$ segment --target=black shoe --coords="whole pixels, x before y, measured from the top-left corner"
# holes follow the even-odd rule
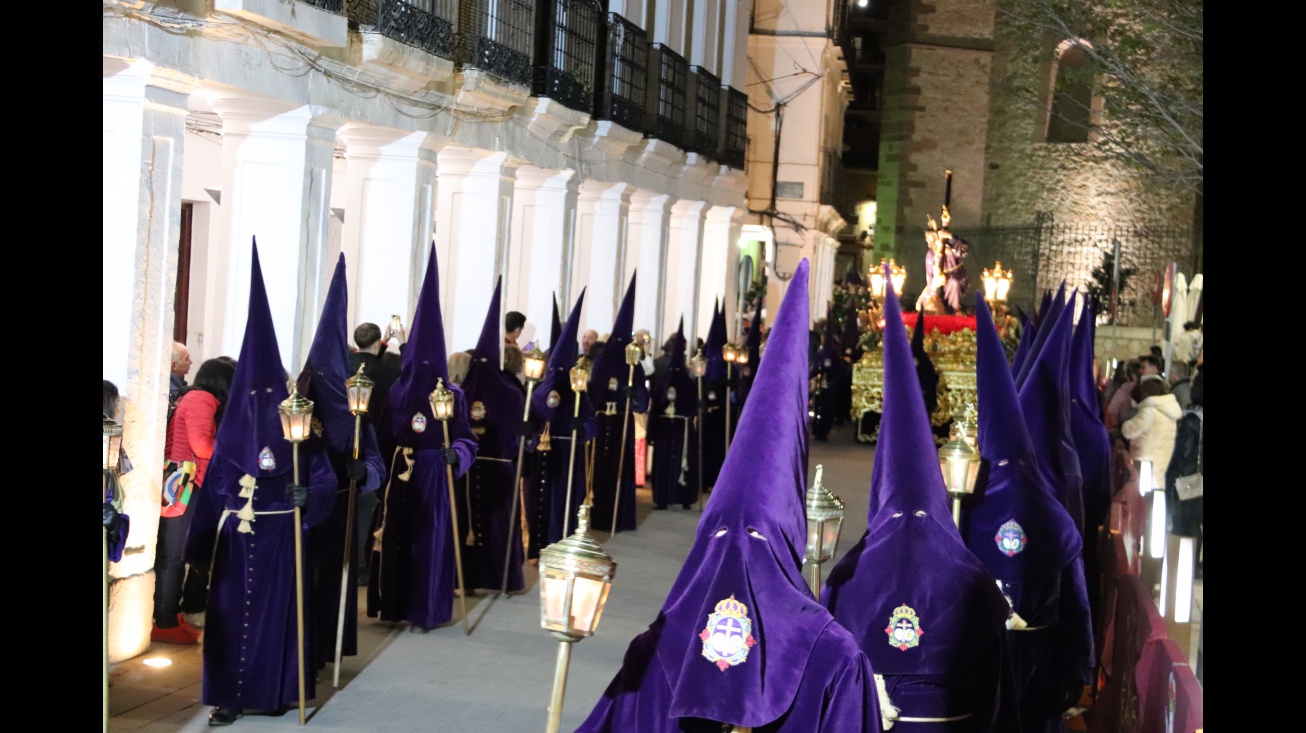
[[[242,709],[222,707],[216,707],[211,713],[209,717],[209,725],[215,727],[230,725],[243,716]]]

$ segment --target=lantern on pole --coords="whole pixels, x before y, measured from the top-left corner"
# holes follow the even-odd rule
[[[108,496],[110,483],[114,479],[112,474],[116,472],[120,456],[123,427],[110,417],[103,417],[102,428],[103,441],[102,462],[102,504],[111,500]],[[102,525],[103,585],[103,706],[104,731],[108,730],[109,708],[108,600],[108,577],[109,569],[108,546],[108,528]]]
[[[459,538],[458,515],[454,490],[453,466],[446,463],[449,508],[452,527],[452,535],[457,575],[462,623],[465,636],[470,634],[467,617],[466,602],[467,591],[463,576]],[[433,417],[442,423],[444,438],[444,448],[447,452],[451,447],[449,428],[449,421],[454,417],[455,399],[453,392],[445,387],[442,378],[438,378],[436,389],[429,396]]]
[[[336,643],[333,670],[333,687],[338,688],[343,651],[345,616],[347,607],[346,600],[350,590],[349,573],[353,556],[357,482],[351,478],[347,494],[347,502],[341,583],[336,632]],[[360,364],[357,373],[344,381],[349,411],[355,416],[355,425],[352,458],[357,461],[360,447],[361,431],[361,417],[366,414],[375,382],[364,374],[364,366]]]
[[[278,407],[284,438],[292,444],[293,466],[292,481],[295,486],[300,486],[298,445],[310,435],[313,402],[299,395],[296,385],[292,382],[290,394]],[[305,661],[304,586],[302,559],[302,512],[300,506],[295,506],[293,511],[294,517],[296,600],[296,622],[297,626],[299,717],[301,726],[306,723]]]
[[[823,466],[817,465],[813,484],[806,494],[807,541],[804,558],[809,568],[809,584],[814,596],[819,597],[821,578],[821,565],[833,558],[838,543],[841,526],[845,513],[844,502],[825,488],[822,482]]]
[[[532,348],[524,353],[523,373],[527,384],[527,392],[524,404],[515,479],[512,485],[512,507],[508,517],[509,526],[507,531],[508,543],[506,550],[500,593],[506,595],[512,554],[512,544],[514,540],[513,524],[518,522],[518,503],[520,499],[521,476],[524,457],[524,449],[529,429],[529,416],[532,392],[536,383],[542,378],[546,364],[545,356],[536,348]]]
[[[702,507],[702,494],[704,479],[702,463],[703,451],[702,445],[704,428],[704,418],[703,414],[704,404],[702,380],[706,372],[707,362],[699,348],[689,362],[689,371],[696,381],[698,390],[697,413],[697,437],[698,449],[697,454],[698,504],[700,511]]]
[[[946,488],[952,499],[953,518],[956,525],[960,528],[960,502],[962,497],[974,492],[981,461],[981,454],[965,439],[965,427],[959,421],[952,426],[950,441],[939,449],[939,461]]]
[[[581,397],[586,391],[590,375],[590,365],[588,359],[582,355],[571,369],[569,374],[571,387],[573,391],[573,416],[567,487],[564,506],[564,515],[563,536],[566,537],[569,528],[570,512],[570,498],[572,494],[574,474],[574,468],[579,420],[580,403]]]
[[[541,550],[539,561],[541,615],[541,627],[549,631],[559,645],[551,701],[548,711],[547,733],[558,733],[571,647],[573,643],[593,634],[596,630],[610,590],[617,563],[588,534],[590,505],[580,506],[575,534]]]

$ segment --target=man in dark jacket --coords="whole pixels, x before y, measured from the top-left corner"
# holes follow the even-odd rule
[[[349,354],[349,371],[354,375],[362,365],[364,375],[375,382],[368,404],[368,409],[362,423],[382,427],[374,431],[382,463],[388,472],[395,450],[393,435],[389,429],[388,408],[389,390],[401,373],[399,367],[380,358],[387,348],[387,342],[381,339],[381,330],[376,323],[362,323],[355,329],[353,337],[358,350]],[[359,583],[365,586],[371,553],[366,551],[369,525],[380,498],[375,491],[359,494],[356,516],[355,538],[357,542],[356,565],[359,569]],[[394,334],[402,347],[403,333]],[[383,486],[388,476],[384,475],[379,478]]]

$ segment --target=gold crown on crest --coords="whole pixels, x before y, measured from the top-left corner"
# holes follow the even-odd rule
[[[734,599],[733,595],[726,599],[721,601],[716,604],[715,609],[716,613],[739,618],[745,618],[748,610],[746,605]]]

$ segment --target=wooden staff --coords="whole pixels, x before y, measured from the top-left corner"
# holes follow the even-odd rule
[[[306,724],[305,654],[305,630],[304,615],[302,545],[302,508],[296,505],[294,511],[295,562],[298,666],[298,688],[299,722],[302,725]],[[293,441],[292,445],[293,465],[293,483],[299,487],[299,441]]]
[[[346,612],[346,601],[349,588],[348,578],[354,549],[355,497],[357,482],[351,477],[349,484],[348,493],[341,582],[337,623],[333,677],[333,687],[338,689],[342,658],[343,640]],[[357,462],[359,453],[361,426],[361,413],[355,412],[355,426],[352,459]]]
[[[462,565],[453,471],[452,465],[446,462],[447,487],[452,527],[451,537],[454,550],[459,593],[460,607],[462,614],[461,622],[465,635],[470,635],[466,605],[467,590],[464,581]],[[433,413],[442,423],[444,439],[444,447],[446,451],[451,448],[451,444],[448,421],[452,415],[453,393],[443,387],[443,379],[439,378],[436,389],[432,394]],[[447,409],[435,409],[436,402],[443,402]]]
[[[628,426],[630,418],[631,395],[633,388],[634,363],[629,363],[628,387],[623,416],[622,434],[619,452],[619,459],[614,500],[614,507],[612,523],[610,530],[610,538],[617,533],[618,511],[621,493],[622,480],[624,469],[624,458]]]
[[[514,481],[512,485],[512,508],[508,516],[507,541],[500,593],[506,595],[511,562],[515,528],[514,523],[520,526],[520,520],[518,516],[518,502],[520,495],[520,488],[525,444],[530,427],[529,416],[532,393],[536,380],[527,378],[527,391],[519,441],[519,450]]]

